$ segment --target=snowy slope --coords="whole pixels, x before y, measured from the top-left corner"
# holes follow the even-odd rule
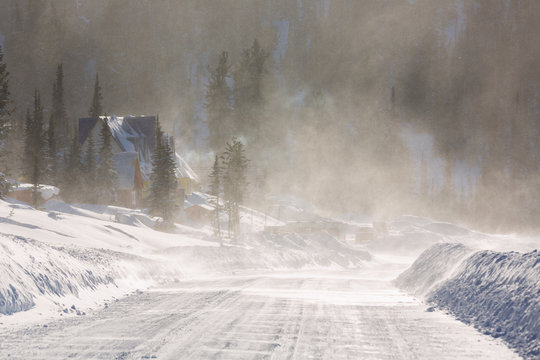
[[[186,277],[205,277],[217,274],[251,270],[329,268],[351,268],[360,266],[370,258],[366,252],[352,249],[324,233],[307,236],[279,235],[251,232],[235,240],[228,239],[221,241],[212,237],[211,230],[177,225],[173,233],[158,232],[145,225],[152,223],[152,218],[139,211],[107,206],[66,204],[53,199],[44,205],[45,211],[38,211],[27,205],[13,201],[0,201],[0,291],[0,322],[9,321],[1,316],[30,309],[35,313],[51,314],[58,313],[81,313],[80,308],[96,306],[112,296],[117,297],[137,289]],[[247,209],[242,210],[250,216],[249,222],[255,230],[262,230],[264,222],[263,214]],[[19,315],[13,322],[22,319]]]

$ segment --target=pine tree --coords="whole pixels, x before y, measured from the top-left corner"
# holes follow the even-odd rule
[[[235,126],[236,133],[240,130],[248,132],[243,134],[255,140],[260,136],[259,130],[262,123],[262,107],[264,102],[263,93],[263,78],[266,71],[265,63],[270,54],[260,47],[259,42],[255,39],[251,47],[243,51],[241,58],[234,75],[234,106],[235,118],[238,123]]]
[[[10,117],[12,109],[10,108],[11,102],[10,97],[8,77],[9,77],[9,73],[7,70],[7,66],[3,60],[3,53],[1,45],[0,48],[0,160],[2,159],[1,155],[3,155],[4,146],[4,142],[7,137],[8,133],[10,129]]]
[[[57,151],[65,149],[69,143],[69,136],[70,132],[67,113],[66,111],[64,99],[64,91],[63,78],[64,80],[63,64],[58,64],[56,72],[56,77],[53,86],[52,112],[51,117],[50,124],[53,124],[55,142]]]
[[[91,132],[90,132],[88,136],[87,143],[87,147],[85,157],[85,182],[86,188],[85,195],[85,200],[90,203],[95,202],[97,186],[96,185],[97,171],[97,167],[95,147],[94,139]]]
[[[94,118],[103,115],[102,101],[103,99],[101,87],[99,83],[99,77],[97,73],[96,74],[94,89],[92,102],[89,111],[89,116]]]
[[[221,239],[220,209],[221,205],[220,203],[221,185],[221,169],[219,163],[219,159],[216,154],[215,159],[210,176],[210,195],[214,195],[214,199],[212,201],[215,207],[213,220],[214,224],[214,235]]]
[[[6,156],[10,148],[9,144],[6,144],[11,128],[11,121],[10,117],[12,112],[9,88],[9,80],[8,82],[9,73],[7,70],[7,66],[3,60],[3,53],[1,45],[0,48],[0,167],[0,171],[6,171],[8,167],[6,163]],[[7,181],[4,175],[1,175],[0,182],[0,198],[2,198],[9,188]]]
[[[26,147],[25,151],[26,157],[26,161],[25,165],[27,178],[33,186],[32,195],[33,193],[33,205],[37,207],[39,198],[39,183],[43,180],[46,164],[45,160],[46,148],[46,138],[43,129],[43,109],[41,105],[40,96],[37,88],[34,93],[34,107],[32,117],[27,115],[26,137],[25,141]]]
[[[73,202],[82,200],[81,188],[82,178],[85,168],[82,159],[81,151],[78,136],[76,133],[72,138],[72,142],[70,147],[66,170],[65,169],[64,182],[61,194],[64,200],[68,202]]]
[[[219,56],[218,65],[214,70],[208,69],[210,73],[210,79],[206,89],[206,101],[205,105],[208,113],[207,122],[209,132],[208,141],[209,147],[215,151],[233,134],[230,123],[231,119],[231,90],[227,84],[227,80],[230,76],[230,72],[231,66],[228,62],[228,52],[223,51]]]
[[[32,160],[33,146],[33,140],[32,136],[33,126],[33,120],[30,113],[30,109],[27,109],[26,114],[24,128],[24,140],[23,163],[23,174],[24,178],[28,179],[30,175],[29,166]]]
[[[176,186],[174,154],[166,136],[163,133],[158,119],[156,122],[156,142],[155,149],[152,155],[152,169],[150,191],[150,210],[152,214],[162,217],[166,223],[172,222],[172,218],[174,213],[175,201],[174,201]]]
[[[237,236],[239,233],[240,218],[239,211],[239,204],[243,202],[248,185],[246,177],[246,173],[248,161],[245,155],[245,149],[243,143],[233,137],[232,141],[226,144],[225,150],[222,156],[224,168],[224,181],[223,185],[224,191],[224,198],[227,203],[227,208],[229,216],[229,236]]]
[[[46,172],[47,182],[51,184],[56,185],[56,181],[58,166],[57,141],[56,134],[56,130],[54,118],[53,113],[49,118],[49,122],[47,132],[47,167]]]
[[[102,123],[100,133],[101,143],[101,147],[99,151],[100,165],[99,165],[97,181],[98,201],[105,204],[109,204],[114,200],[116,171],[113,159],[112,146],[111,140],[112,138],[109,126],[106,117]]]

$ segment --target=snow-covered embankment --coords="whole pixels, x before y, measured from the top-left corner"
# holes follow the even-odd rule
[[[424,252],[413,265],[396,279],[397,285],[409,292],[424,298],[426,302],[449,312],[462,321],[474,326],[486,334],[502,338],[523,357],[536,359],[540,354],[540,254],[536,250],[528,253],[488,251],[476,251],[464,245],[455,243],[436,244]]]

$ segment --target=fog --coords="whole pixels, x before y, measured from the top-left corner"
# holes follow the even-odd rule
[[[185,1],[77,0],[0,0],[0,40],[8,67],[16,121],[22,123],[36,87],[41,91],[45,110],[49,110],[56,64],[64,64],[67,113],[73,122],[88,114],[96,72],[102,81],[106,114],[158,114],[166,130],[177,137],[177,146],[205,183],[216,149],[209,145],[210,127],[205,99],[211,74],[222,51],[228,51],[232,75],[226,80],[231,92],[232,134],[245,142],[250,162],[251,203],[260,204],[266,195],[293,194],[314,203],[322,211],[335,214],[355,213],[383,220],[398,214],[414,213],[491,230],[528,230],[536,228],[535,218],[540,212],[539,153],[539,119],[540,49],[538,45],[540,3],[532,1],[477,1],[451,0],[367,1],[345,0],[284,1],[270,0]],[[255,38],[267,55],[261,75],[261,101],[241,117],[233,110],[239,103],[234,76],[244,50],[253,46]],[[418,135],[429,139],[429,146],[415,144]],[[228,137],[221,139],[224,148]]]

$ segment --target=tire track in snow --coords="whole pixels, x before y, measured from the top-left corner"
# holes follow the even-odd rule
[[[176,359],[373,359],[377,360],[406,359],[518,359],[516,355],[500,343],[439,312],[427,313],[424,306],[410,299],[404,301],[400,293],[388,284],[374,286],[362,279],[314,276],[305,278],[260,276],[228,278],[206,281],[182,282],[172,289],[159,289],[127,297],[102,310],[95,311],[89,316],[64,319],[50,323],[47,328],[35,326],[14,330],[0,325],[0,358],[32,360],[37,359]]]

